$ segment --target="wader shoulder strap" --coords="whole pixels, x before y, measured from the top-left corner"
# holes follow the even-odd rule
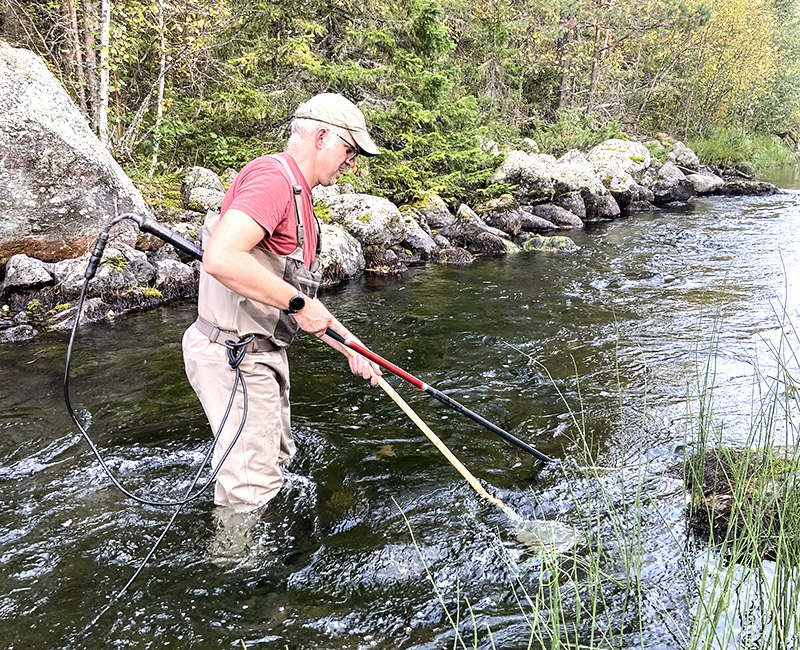
[[[291,168],[287,161],[281,156],[276,154],[272,156],[280,162],[289,176],[292,187],[297,230],[297,245],[302,250],[304,238],[304,230],[302,218],[302,204],[301,199],[302,191],[302,187],[297,183]]]

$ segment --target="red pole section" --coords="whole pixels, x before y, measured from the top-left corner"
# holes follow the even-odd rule
[[[419,389],[425,391],[427,386],[424,382],[392,363],[350,338],[346,339],[328,327],[325,334],[338,342],[346,346],[410,383]]]

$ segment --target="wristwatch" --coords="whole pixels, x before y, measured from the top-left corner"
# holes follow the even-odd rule
[[[306,301],[306,297],[302,291],[298,291],[297,294],[290,299],[288,309],[281,310],[286,314],[294,314],[299,312],[305,307]]]

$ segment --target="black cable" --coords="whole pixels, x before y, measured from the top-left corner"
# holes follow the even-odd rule
[[[218,465],[217,470],[221,467],[228,454],[240,435],[246,421],[248,409],[248,400],[246,384],[239,367],[246,354],[248,345],[253,339],[253,334],[240,338],[238,342],[226,341],[229,365],[237,372],[232,393],[232,399],[236,392],[237,383],[241,382],[243,397],[243,410],[241,422],[233,441]],[[118,592],[109,605],[113,603],[120,598],[139,575],[166,535],[184,505],[191,500],[189,496],[199,480],[204,465],[203,463],[194,478],[183,501],[179,502],[172,516],[162,532],[125,586]],[[222,430],[228,414],[227,411],[218,432]],[[230,401],[228,409],[230,411]]]
[[[126,496],[142,504],[176,508],[163,530],[126,584],[103,608],[84,629],[80,636],[90,629],[114,603],[118,601],[144,569],[172,526],[183,506],[199,497],[214,481],[220,469],[238,440],[246,422],[248,407],[247,387],[240,366],[246,355],[248,346],[253,340],[253,335],[243,336],[237,341],[226,341],[228,363],[235,372],[235,376],[228,405],[210,446],[186,492],[183,499],[176,501],[163,501],[139,496],[126,489],[114,475],[101,453],[77,417],[71,404],[69,393],[69,373],[71,365],[72,351],[89,283],[94,276],[101,261],[111,228],[124,219],[131,218],[141,225],[146,220],[132,214],[123,214],[111,221],[100,234],[91,255],[84,274],[85,280],[81,290],[67,349],[63,388],[65,403],[70,416],[113,485]],[[242,387],[243,407],[241,422],[234,436],[208,480],[196,491],[200,477],[218,442],[231,411],[240,382]]]
[[[239,369],[239,365],[243,359],[248,345],[253,339],[252,334],[241,338],[237,342],[227,341],[229,364],[236,372],[230,398],[221,422],[207,451],[200,465],[200,470],[189,491],[182,500],[161,500],[139,496],[126,489],[116,477],[74,412],[69,395],[69,375],[73,347],[89,283],[94,276],[101,261],[111,227],[125,219],[131,219],[139,223],[143,218],[131,213],[125,213],[112,220],[101,232],[92,253],[84,275],[85,279],[79,298],[67,350],[63,387],[65,403],[70,416],[113,485],[126,496],[142,504],[160,507],[173,507],[182,506],[198,498],[214,481],[222,465],[232,451],[244,427],[244,416],[236,433],[209,478],[196,492],[192,493],[198,482],[200,473],[212,456],[231,411],[236,395],[238,386],[241,381],[244,401],[243,413],[247,413],[247,395],[244,380]]]

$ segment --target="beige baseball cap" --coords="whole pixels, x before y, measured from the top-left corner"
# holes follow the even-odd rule
[[[364,154],[372,156],[379,155],[380,151],[367,132],[366,123],[363,113],[355,104],[340,94],[330,93],[321,93],[299,105],[295,112],[294,117],[312,119],[339,127],[348,130],[352,135],[357,145]]]

